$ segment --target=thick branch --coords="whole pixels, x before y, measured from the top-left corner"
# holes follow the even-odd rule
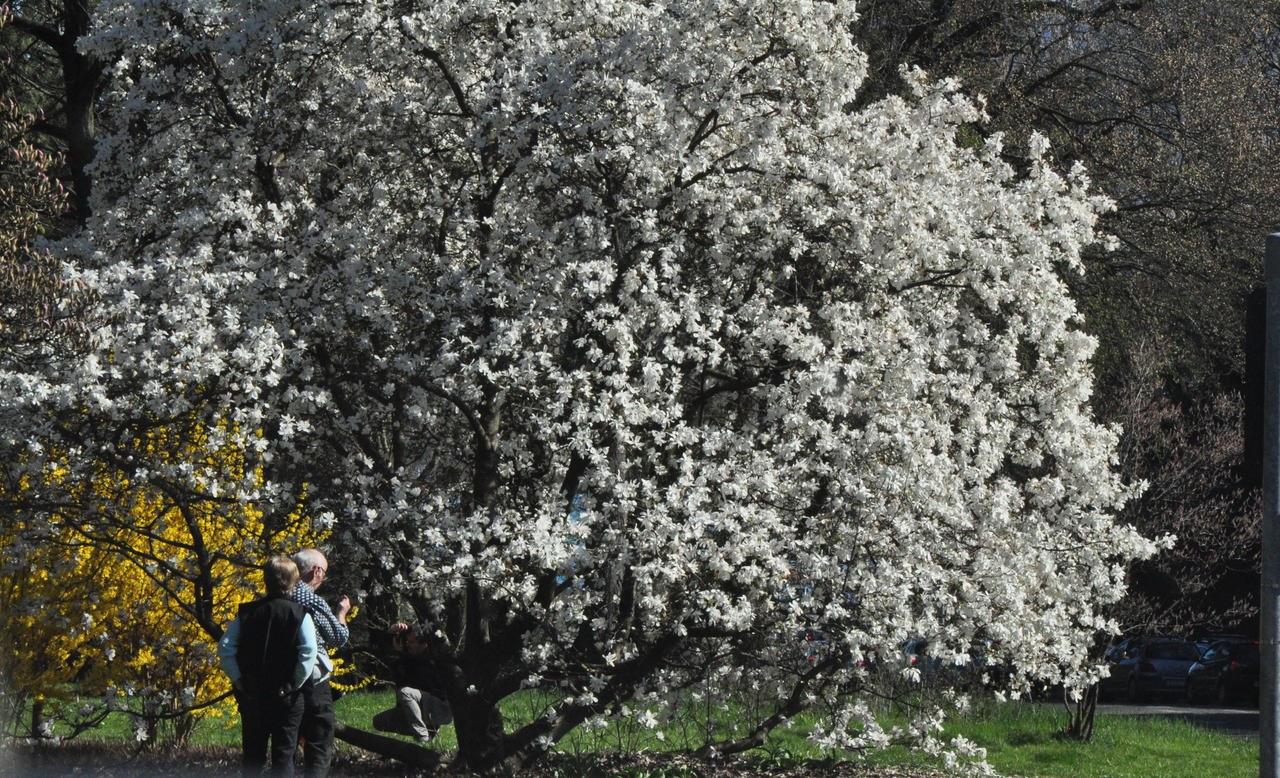
[[[55,28],[32,21],[23,17],[15,16],[5,25],[16,29],[56,50],[61,50],[63,43],[62,37]]]
[[[668,659],[683,643],[683,638],[669,634],[656,641],[648,652],[621,666],[597,696],[596,702],[588,704],[569,702],[562,705],[550,716],[542,717],[508,736],[506,764],[516,772],[542,755],[545,751],[537,742],[545,736],[554,744],[589,717],[605,710],[613,704],[630,698],[639,684]]]
[[[438,766],[441,760],[438,752],[407,741],[370,732],[349,726],[341,722],[335,722],[334,733],[335,737],[365,750],[394,759],[411,767],[422,769],[432,769]]]
[[[400,21],[400,28],[403,35],[419,46],[419,51],[437,67],[451,90],[463,116],[474,119],[475,114],[469,105],[462,87],[444,60],[439,51],[418,39],[409,28],[407,20],[403,18]]]
[[[785,703],[770,716],[757,723],[749,734],[741,738],[706,744],[695,752],[699,757],[706,757],[713,754],[722,755],[736,754],[763,745],[768,734],[778,726],[807,708],[810,695],[810,687],[813,681],[822,679],[842,658],[840,654],[834,654],[811,668],[801,676]]]

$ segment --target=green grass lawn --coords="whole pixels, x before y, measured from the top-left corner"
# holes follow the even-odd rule
[[[965,717],[949,720],[947,735],[961,735],[987,749],[989,762],[1001,775],[1052,778],[1233,778],[1258,775],[1258,741],[1204,730],[1190,723],[1149,716],[1137,717],[1099,716],[1092,743],[1074,743],[1057,737],[1066,720],[1061,710],[1050,706],[992,703]],[[656,752],[685,750],[693,740],[690,733],[668,726],[660,740],[652,731],[612,724],[603,731],[573,733],[557,747],[568,754],[583,755],[607,751]],[[789,728],[777,730],[764,750],[746,757],[776,767],[858,756],[823,753],[806,741],[810,721],[802,718]],[[370,730],[373,715],[394,703],[391,691],[385,689],[346,694],[335,705],[337,717],[350,726]],[[232,715],[206,718],[195,729],[191,742],[198,745],[239,745],[238,719]],[[897,747],[866,757],[869,764],[939,766],[938,760]],[[511,722],[526,721],[539,712],[540,699],[531,693],[512,698],[504,704],[504,716]],[[90,736],[94,739],[116,740],[132,738],[127,721],[115,718]],[[453,726],[445,726],[432,745],[448,752],[457,747]],[[339,741],[338,748],[353,748]]]
[[[993,704],[975,715],[956,719],[947,726],[949,735],[962,735],[988,750],[987,761],[1002,775],[1053,778],[1249,778],[1258,774],[1258,741],[1211,731],[1186,722],[1153,716],[1098,716],[1093,741],[1084,744],[1060,739],[1066,716],[1059,708],[1011,703],[999,706]],[[928,760],[900,749],[891,749],[874,757],[877,763],[932,764]]]

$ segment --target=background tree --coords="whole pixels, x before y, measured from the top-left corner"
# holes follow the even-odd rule
[[[1149,366],[1130,383],[1120,408],[1125,432],[1121,440],[1120,455],[1124,471],[1139,474],[1149,483],[1142,496],[1125,507],[1124,518],[1145,532],[1175,532],[1180,542],[1172,549],[1135,565],[1129,595],[1118,606],[1116,617],[1126,631],[1135,634],[1183,634],[1232,631],[1257,616],[1260,558],[1259,495],[1241,472],[1244,466],[1243,401],[1238,392],[1226,392],[1188,407],[1170,401],[1157,371],[1165,361],[1150,345],[1137,353],[1135,362]],[[1241,578],[1254,585],[1241,586]]]
[[[17,103],[25,113],[40,117],[33,127],[37,137],[28,137],[27,142],[65,155],[66,167],[63,177],[70,183],[72,192],[71,216],[77,223],[86,218],[90,191],[88,168],[95,155],[97,100],[107,74],[104,64],[81,52],[76,44],[87,32],[92,21],[92,3],[87,0],[23,0],[0,7],[0,94]]]
[[[23,114],[15,103],[0,104],[0,135],[4,140],[4,153],[0,158],[0,356],[8,363],[32,369],[54,350],[74,350],[83,340],[84,331],[82,315],[87,299],[79,287],[62,279],[58,260],[38,244],[44,233],[66,210],[67,194],[53,173],[59,164],[58,158],[30,144],[27,133],[35,119]]]
[[[771,700],[741,736],[706,744],[722,753],[749,748],[805,706],[830,704],[819,741],[858,748],[889,742],[858,697],[871,651],[889,660],[908,637],[926,637],[940,658],[961,662],[990,641],[1026,675],[1083,683],[1085,643],[1107,623],[1097,609],[1122,591],[1117,569],[1153,546],[1110,519],[1131,493],[1108,468],[1116,436],[1088,418],[1091,349],[1058,272],[1077,268],[1102,202],[1089,194],[1083,173],[1054,174],[1035,139],[1020,175],[966,129],[982,117],[952,86],[907,73],[909,92],[854,109],[865,60],[849,36],[853,8],[843,3],[616,4],[567,12],[557,4],[285,4],[107,5],[86,53],[127,73],[102,103],[117,131],[101,140],[88,231],[65,247],[79,277],[101,298],[92,356],[38,373],[0,372],[15,435],[60,443],[71,484],[91,482],[98,463],[110,462],[123,482],[155,484],[167,498],[262,506],[265,527],[293,510],[299,490],[367,571],[370,592],[398,594],[438,627],[430,648],[451,699],[462,761],[475,768],[530,760],[583,721],[629,709],[651,724],[662,696],[696,684],[713,699],[750,684]],[[228,446],[246,456],[241,472],[167,457],[130,442],[178,417],[215,452]],[[497,703],[529,686],[555,690],[545,715],[508,732]],[[816,629],[829,635],[830,652],[811,663],[799,636]]]

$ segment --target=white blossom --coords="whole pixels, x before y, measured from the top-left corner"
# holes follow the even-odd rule
[[[0,402],[14,440],[46,441],[55,412],[73,410],[91,420],[75,469],[84,473],[130,420],[166,417],[180,403],[204,419],[209,440],[243,447],[254,475],[140,460],[138,473],[282,512],[305,500],[371,592],[420,594],[435,618],[473,597],[485,629],[434,635],[442,650],[465,651],[482,634],[530,686],[553,677],[574,685],[560,705],[603,711],[611,679],[665,646],[671,658],[705,652],[722,660],[708,684],[743,684],[787,698],[807,631],[825,635],[812,660],[853,681],[863,657],[896,657],[906,639],[927,638],[939,660],[966,662],[979,645],[998,646],[990,659],[1051,680],[1081,679],[1100,608],[1122,594],[1124,565],[1155,547],[1112,518],[1134,491],[1111,470],[1118,431],[1091,420],[1092,348],[1060,273],[1076,272],[1106,201],[1089,193],[1084,171],[1054,172],[1041,137],[1024,172],[1002,162],[998,135],[978,145],[957,142],[983,112],[952,83],[905,71],[906,93],[860,104],[865,58],[849,37],[853,3],[810,0],[665,0],[369,2],[110,0],[83,45],[119,71],[101,107],[107,127],[95,164],[93,215],[84,233],[62,245],[69,271],[100,299],[92,354],[36,375],[0,365]],[[891,739],[855,701],[814,733],[822,746],[885,746]],[[683,674],[712,663],[661,662],[628,696],[689,687]],[[458,692],[480,694],[500,669],[472,661]]]

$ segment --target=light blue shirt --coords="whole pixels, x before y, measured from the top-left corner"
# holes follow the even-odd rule
[[[297,645],[298,659],[292,678],[292,688],[296,690],[301,687],[311,675],[315,667],[319,650],[314,624],[309,614],[304,614]],[[242,676],[236,657],[240,638],[240,623],[238,617],[228,625],[218,644],[219,664],[234,685]]]

